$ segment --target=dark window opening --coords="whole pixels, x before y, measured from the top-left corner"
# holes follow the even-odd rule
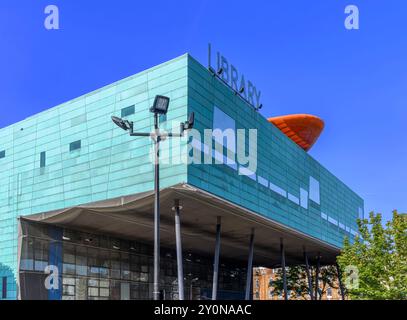
[[[135,106],[133,105],[122,109],[121,112],[121,116],[122,118],[125,117],[129,116],[135,113]]]
[[[44,168],[46,165],[46,152],[41,152],[40,155],[40,168]]]
[[[7,297],[7,277],[3,277],[2,280],[2,299],[6,299]]]
[[[3,151],[0,151],[0,159],[5,158],[5,150],[1,150]]]
[[[70,151],[72,151],[77,150],[81,148],[81,140],[77,140],[79,141],[75,141],[71,143],[70,144]]]

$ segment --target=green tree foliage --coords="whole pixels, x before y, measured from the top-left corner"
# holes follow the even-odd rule
[[[294,266],[286,268],[287,290],[290,290],[294,294],[306,300],[308,293],[308,287],[306,274],[304,269],[300,266]],[[273,294],[284,296],[283,277],[283,273],[281,268],[277,270],[275,279],[269,283],[269,287],[272,288]]]
[[[352,243],[345,237],[343,249],[337,260],[342,272],[342,279],[348,295],[352,299],[407,299],[407,219],[405,214],[400,214],[394,211],[392,220],[383,225],[381,214],[370,213],[369,219],[358,220],[358,227],[360,236],[355,236],[355,241]]]
[[[308,281],[305,266],[301,265],[291,266],[286,268],[287,288],[297,299],[310,299]],[[318,281],[319,285],[317,300],[320,300],[329,287],[336,290],[338,290],[336,266],[320,266]],[[277,270],[275,281],[271,281],[269,285],[272,289],[273,294],[284,296],[283,275],[282,268]],[[315,294],[316,280],[316,269],[314,266],[310,266],[310,272],[313,290]]]

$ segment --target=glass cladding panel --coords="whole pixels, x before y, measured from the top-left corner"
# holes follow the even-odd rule
[[[219,129],[222,131],[229,129],[233,130],[233,134],[227,137],[222,135],[223,136],[215,136],[215,142],[229,149],[234,152],[236,152],[236,124],[234,119],[215,106],[214,106],[213,129]]]
[[[86,122],[87,119],[86,114],[81,114],[83,115],[80,115],[71,119],[71,126],[75,126],[80,124]]]
[[[364,211],[362,207],[359,207],[358,210],[358,215],[359,219],[364,219]]]
[[[310,175],[309,183],[310,187],[309,192],[309,198],[313,201],[318,204],[320,204],[320,188],[319,181],[314,178],[311,176]]]
[[[235,120],[220,109],[214,105],[213,129],[220,129],[222,130],[231,129],[235,130]]]
[[[269,182],[269,185],[270,189],[284,197],[288,196],[287,195],[287,192],[283,189],[279,187],[271,182]]]
[[[287,198],[288,196],[288,199],[298,205],[300,204],[300,202],[299,198],[289,193],[288,192]]]
[[[301,188],[300,189],[300,204],[303,208],[308,209],[308,192],[305,190]]]

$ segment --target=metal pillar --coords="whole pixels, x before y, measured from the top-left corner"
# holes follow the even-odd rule
[[[283,274],[283,281],[284,295],[284,299],[287,300],[288,300],[287,283],[286,271],[285,254],[283,239],[284,238],[280,238],[280,243],[281,259],[281,263]]]
[[[250,298],[251,287],[252,281],[252,273],[253,263],[254,243],[254,229],[252,229],[250,237],[250,241],[249,252],[247,270],[246,290],[245,295],[245,300],[249,300]]]
[[[191,281],[190,286],[190,299],[192,302],[193,298],[193,291],[192,293],[193,289],[193,285]]]
[[[155,147],[155,162],[154,169],[155,173],[154,188],[155,193],[154,204],[154,263],[153,296],[154,300],[159,300],[160,298],[159,282],[160,272],[160,219],[159,186],[159,149],[160,137],[157,133],[154,143]],[[155,132],[158,133],[159,128],[158,127],[158,116],[155,112],[154,117],[154,124]]]
[[[315,292],[314,294],[315,300],[318,300],[319,286],[319,280],[320,262],[320,254],[319,252],[317,258],[316,273],[315,278],[316,276],[315,285]]]
[[[212,296],[212,300],[216,300],[217,298],[218,279],[219,269],[219,264],[220,248],[221,218],[220,216],[217,217],[216,236],[215,252],[214,261],[213,279]]]
[[[308,288],[311,300],[314,300],[312,284],[312,280],[309,266],[308,257],[307,253],[304,246],[304,257],[305,261],[306,271],[308,282]]]
[[[174,205],[173,209],[175,212],[175,228],[176,242],[177,264],[178,289],[179,300],[184,300],[184,281],[183,268],[182,247],[182,243],[180,225],[180,209],[183,209],[180,205],[180,201],[179,199],[175,199],[174,201]]]
[[[343,286],[341,277],[341,273],[340,268],[337,262],[336,264],[337,274],[338,278],[338,282],[341,294],[342,300],[345,300],[345,295]]]

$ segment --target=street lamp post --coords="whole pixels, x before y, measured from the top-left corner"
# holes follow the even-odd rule
[[[159,185],[159,146],[161,138],[159,134],[158,118],[158,114],[154,112],[154,128],[155,132],[154,147],[154,152],[155,156],[154,163],[154,189],[155,193],[154,200],[154,263],[153,296],[154,300],[159,300],[159,284],[160,262],[160,220]]]
[[[192,128],[194,124],[194,113],[192,112],[189,117],[188,121],[180,124],[180,133],[161,133],[159,129],[158,118],[160,114],[164,115],[167,113],[170,99],[165,96],[157,95],[155,98],[154,103],[150,110],[154,115],[154,132],[150,133],[140,132],[134,132],[133,129],[134,125],[133,122],[112,116],[112,121],[123,130],[128,131],[130,136],[134,136],[151,137],[154,142],[154,151],[155,155],[154,164],[154,190],[155,194],[154,199],[154,271],[153,296],[154,300],[159,300],[160,266],[160,213],[159,190],[159,149],[160,141],[168,137],[181,137],[184,135],[184,131]]]

